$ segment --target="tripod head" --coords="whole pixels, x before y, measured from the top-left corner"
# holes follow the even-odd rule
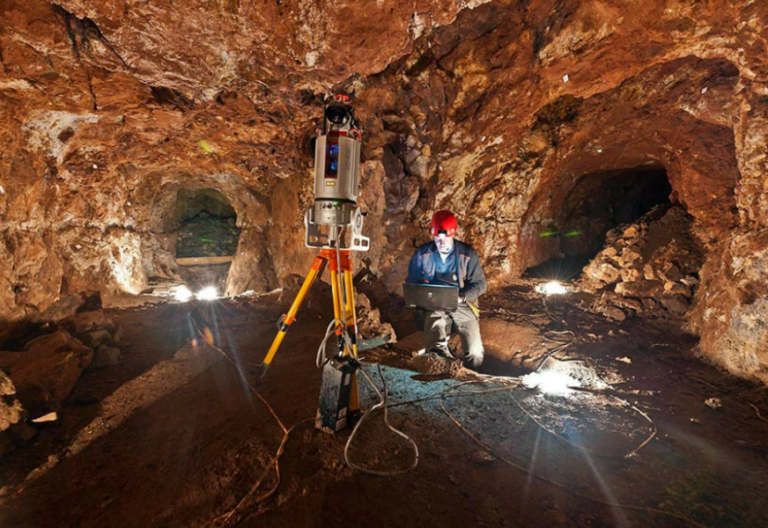
[[[305,213],[306,241],[307,247],[322,248],[336,248],[355,251],[367,251],[370,247],[370,239],[362,235],[363,214],[357,203],[359,188],[360,156],[362,136],[353,108],[349,103],[348,95],[336,94],[324,110],[322,129],[318,131],[315,148],[314,181],[315,202]],[[341,238],[343,231],[351,227],[348,248]]]

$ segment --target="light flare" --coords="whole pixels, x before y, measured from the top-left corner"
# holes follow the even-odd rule
[[[183,303],[189,301],[193,296],[193,294],[186,285],[180,285],[172,290],[172,295],[175,300]]]
[[[555,370],[546,370],[541,372],[536,372],[523,376],[522,381],[527,388],[533,389],[537,389],[545,395],[562,396],[567,396],[572,390],[572,388],[580,386],[580,382],[576,379],[566,373]]]
[[[216,286],[207,286],[199,291],[196,295],[197,300],[210,301],[218,299],[218,292]]]
[[[546,283],[537,285],[535,288],[536,292],[547,296],[554,295],[562,295],[568,293],[568,288],[558,281],[551,281]]]

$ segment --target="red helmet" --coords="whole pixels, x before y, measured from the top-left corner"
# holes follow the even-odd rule
[[[452,212],[446,210],[442,210],[435,213],[432,219],[430,231],[433,237],[442,233],[450,237],[456,234],[458,225],[456,217]]]

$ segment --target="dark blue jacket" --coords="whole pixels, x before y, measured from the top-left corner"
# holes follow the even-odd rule
[[[487,290],[487,283],[476,251],[470,246],[455,239],[454,244],[454,254],[448,258],[457,258],[453,255],[458,255],[460,293],[469,302],[476,303],[479,296]],[[432,241],[419,247],[410,262],[407,283],[418,284],[430,283],[434,281],[436,265],[436,259],[440,258],[435,243]]]

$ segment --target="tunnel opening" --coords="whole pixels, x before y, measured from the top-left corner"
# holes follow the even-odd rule
[[[189,288],[196,292],[206,288],[214,287],[219,294],[224,291],[227,275],[239,244],[240,229],[237,224],[237,213],[228,198],[218,190],[207,188],[201,189],[182,189],[178,191],[173,218],[173,222],[176,233],[175,255],[180,275]]]
[[[176,213],[178,237],[176,248],[176,258],[187,258],[231,257],[236,254],[240,230],[237,226],[237,214],[228,199],[220,192],[213,189],[204,189],[194,190],[180,189],[176,203]]]
[[[670,207],[672,190],[666,170],[663,166],[654,165],[625,169],[588,173],[578,179],[563,202],[558,223],[559,229],[541,230],[539,237],[557,237],[559,241],[559,254],[555,257],[528,269],[524,275],[533,278],[567,280],[579,277],[582,270],[603,248],[608,233],[617,227],[635,222],[656,208],[662,211]]]

